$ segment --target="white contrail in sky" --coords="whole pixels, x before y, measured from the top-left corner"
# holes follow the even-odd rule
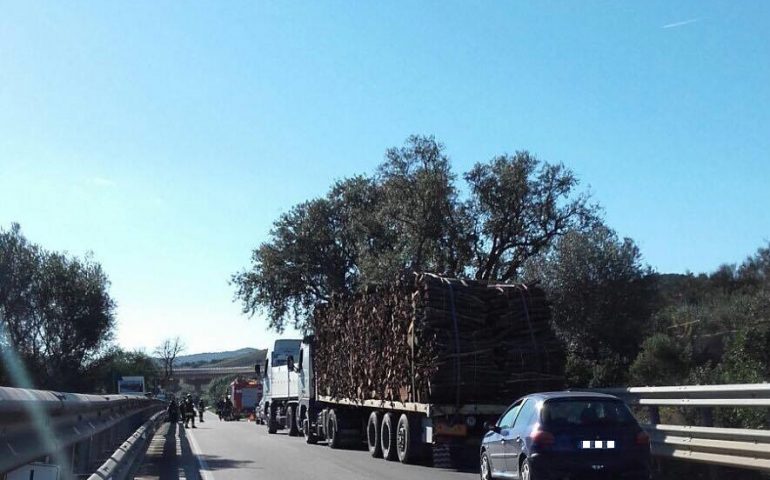
[[[694,23],[698,22],[700,20],[697,18],[692,18],[694,19],[690,19],[682,21],[672,23],[664,25],[660,28],[664,29],[675,28]]]
[[[86,180],[91,184],[101,187],[112,187],[117,186],[115,182],[109,179],[103,177],[95,176],[96,177],[91,177]]]

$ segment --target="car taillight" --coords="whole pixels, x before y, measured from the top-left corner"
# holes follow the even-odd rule
[[[648,434],[642,431],[636,435],[636,444],[640,446],[649,446],[650,444],[650,438]]]
[[[544,447],[553,445],[555,442],[555,437],[550,432],[538,429],[531,432],[530,436],[533,446]]]

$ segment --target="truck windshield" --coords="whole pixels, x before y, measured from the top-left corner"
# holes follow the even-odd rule
[[[292,355],[296,363],[298,359],[301,344],[301,340],[297,339],[283,339],[281,340],[276,340],[271,356],[271,366],[276,367],[286,365],[288,356]]]

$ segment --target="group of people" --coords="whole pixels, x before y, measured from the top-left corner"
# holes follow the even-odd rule
[[[177,402],[176,398],[172,398],[167,408],[168,420],[172,423],[182,421],[186,429],[190,426],[195,429],[195,417],[198,416],[200,424],[204,422],[205,401],[201,398],[196,405],[191,394],[187,394],[181,402]],[[220,420],[230,420],[233,412],[233,404],[229,395],[222,397],[216,404],[218,416]]]
[[[217,403],[217,413],[221,422],[223,420],[230,420],[233,412],[233,404],[230,398],[230,394],[225,397],[224,395]]]
[[[174,423],[183,421],[185,428],[188,428],[192,423],[192,428],[196,428],[195,423],[196,412],[199,417],[199,423],[204,423],[203,415],[205,408],[205,403],[202,398],[198,401],[197,410],[191,394],[188,394],[182,402],[178,403],[176,398],[172,398],[167,408],[169,422]]]

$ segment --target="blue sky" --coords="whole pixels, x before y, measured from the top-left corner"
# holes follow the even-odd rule
[[[191,352],[268,345],[274,337],[263,320],[243,318],[226,280],[249,261],[250,250],[265,238],[273,219],[296,203],[324,192],[334,179],[374,170],[387,147],[401,144],[410,133],[433,134],[445,144],[458,174],[496,154],[528,148],[546,161],[566,163],[604,207],[608,224],[640,244],[647,263],[662,272],[709,271],[724,262],[738,262],[770,239],[770,2],[408,2],[24,2],[0,2],[0,226],[17,220],[32,241],[80,255],[91,250],[109,273],[118,307],[118,340],[125,348],[151,348],[166,336],[183,335]]]

